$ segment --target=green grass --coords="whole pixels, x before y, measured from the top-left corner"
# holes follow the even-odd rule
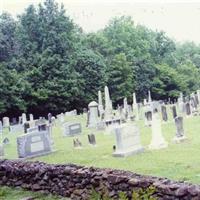
[[[200,183],[200,118],[199,116],[188,118],[184,118],[184,127],[186,135],[188,139],[184,142],[179,144],[174,144],[172,140],[175,134],[175,123],[171,120],[167,124],[162,123],[162,128],[163,134],[169,145],[168,148],[164,149],[151,151],[147,148],[151,138],[151,127],[145,127],[143,121],[139,121],[138,125],[140,129],[142,145],[146,148],[144,153],[124,158],[117,158],[112,156],[112,147],[115,143],[115,139],[114,134],[98,131],[94,129],[89,129],[85,127],[86,123],[86,117],[81,115],[74,117],[66,117],[66,121],[74,121],[82,123],[83,130],[83,134],[79,137],[83,145],[83,149],[73,149],[73,137],[64,137],[62,134],[62,128],[58,125],[53,128],[53,136],[57,152],[41,157],[36,158],[31,160],[38,160],[50,163],[73,163],[81,165],[92,166],[103,168],[111,168],[122,169],[132,171],[137,173],[162,177],[166,177],[175,180],[183,180],[195,183]],[[9,159],[17,158],[16,143],[16,137],[20,134],[13,134],[5,133],[3,137],[7,136],[10,140],[10,144],[5,147],[5,158],[11,158]],[[87,134],[95,132],[96,136],[97,146],[95,147],[88,144]]]
[[[58,196],[49,195],[45,195],[40,193],[25,191],[21,189],[12,188],[6,187],[0,187],[0,200],[20,200],[24,198],[31,197],[35,199],[36,200],[67,200],[67,198],[58,197]]]

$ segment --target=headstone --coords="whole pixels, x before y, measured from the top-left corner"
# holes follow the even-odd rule
[[[3,130],[3,125],[1,119],[0,121],[0,134],[2,134]]]
[[[29,114],[29,119],[31,122],[35,120],[34,119],[33,114]]]
[[[17,125],[13,125],[9,127],[10,134],[11,133],[19,133],[22,132],[20,133],[24,132],[24,126],[21,124],[15,124]]]
[[[133,94],[133,112],[135,116],[135,118],[138,122],[139,118],[139,110],[136,98],[136,94],[134,92]]]
[[[102,95],[101,91],[98,91],[98,109],[100,118],[102,118],[102,116],[104,112],[103,103],[102,99]]]
[[[112,105],[109,93],[109,90],[107,86],[106,85],[104,89],[105,95],[105,116],[104,116],[106,120],[111,119],[112,115]]]
[[[23,125],[26,121],[27,123],[27,118],[25,113],[22,113],[22,123]]]
[[[152,92],[148,91],[148,103],[151,103],[152,102],[151,93]]]
[[[176,106],[174,104],[172,107],[172,113],[174,120],[177,116]]]
[[[90,128],[96,128],[98,121],[99,121],[98,116],[98,104],[94,101],[93,101],[88,105],[89,111],[88,126]]]
[[[96,139],[94,134],[90,134],[89,136],[88,134],[88,140],[91,145],[96,145]]]
[[[3,127],[5,128],[10,126],[10,122],[8,117],[3,117]]]
[[[39,132],[38,127],[32,127],[34,128],[29,128],[27,129],[27,133],[29,133],[38,132],[38,130]]]
[[[173,140],[178,143],[186,139],[184,132],[183,123],[183,117],[176,117],[175,119],[176,131],[176,135]]]
[[[82,143],[80,142],[78,138],[74,139],[73,138],[73,142],[74,148],[81,148],[82,147]]]
[[[45,123],[41,124],[38,125],[38,130],[41,131],[46,131],[47,129],[47,124]]]
[[[48,113],[48,121],[51,125],[52,121],[52,114],[50,113]]]
[[[163,121],[167,122],[168,120],[168,118],[166,106],[162,105],[161,107],[162,117]]]
[[[113,156],[119,157],[123,157],[135,154],[144,151],[143,147],[141,146],[140,139],[140,135],[139,130],[135,125],[131,124],[124,124],[120,126],[119,126],[114,129],[116,138],[116,149],[114,153],[113,151]]]
[[[22,116],[19,116],[19,120],[18,118],[19,124],[22,124]]]
[[[168,145],[168,143],[167,143],[162,135],[161,124],[161,122],[159,118],[158,112],[154,112],[152,118],[152,137],[151,142],[149,146],[150,149],[155,149],[166,148]]]
[[[24,125],[24,133],[27,133],[27,129],[31,127],[30,126],[29,122],[25,122]]]
[[[17,119],[16,118],[12,118],[12,125],[16,125],[17,123]]]
[[[3,143],[5,145],[9,144],[10,142],[8,138],[6,138],[8,137],[4,138]]]
[[[191,115],[191,111],[190,104],[188,101],[185,105],[186,111],[186,115],[189,116]]]
[[[152,118],[152,111],[149,110],[145,112],[145,125],[147,126],[151,126]]]
[[[64,123],[63,126],[64,129],[63,134],[65,136],[71,136],[80,135],[82,130],[81,128],[81,124],[80,123],[76,123],[68,122],[66,123]]]
[[[34,132],[36,133],[31,133],[21,136],[17,138],[17,143],[18,157],[21,158],[27,158],[40,156],[48,154],[52,152],[51,144],[50,140],[48,136],[45,132]]]

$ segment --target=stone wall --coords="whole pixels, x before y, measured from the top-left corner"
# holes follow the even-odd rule
[[[110,197],[117,199],[117,194],[121,191],[123,191],[130,196],[132,192],[141,188],[148,188],[150,185],[155,187],[155,195],[158,199],[171,200],[200,200],[200,186],[198,185],[190,184],[182,182],[176,182],[166,179],[140,175],[126,171],[88,167],[79,166],[71,164],[61,165],[46,164],[41,162],[28,162],[16,160],[0,160],[0,185],[4,185],[24,188],[29,190],[55,194],[71,198],[76,200],[83,199],[88,199],[91,193],[92,188],[101,193],[106,192],[106,190]]]

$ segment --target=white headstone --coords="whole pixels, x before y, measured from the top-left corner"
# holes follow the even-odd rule
[[[27,121],[26,114],[24,113],[22,113],[22,124],[23,124]]]
[[[89,111],[89,116],[88,123],[88,127],[92,128],[93,127],[97,127],[97,123],[99,122],[98,115],[98,104],[94,101],[93,101],[88,105]]]
[[[112,115],[112,103],[110,99],[109,91],[107,86],[106,85],[104,89],[105,95],[105,119],[111,119]]]
[[[10,126],[10,122],[8,117],[3,117],[3,127],[9,127]]]
[[[153,113],[152,120],[152,137],[151,142],[149,146],[150,149],[155,149],[166,148],[168,145],[168,143],[167,143],[162,135],[161,124],[161,120],[159,118],[159,114],[157,113]]]
[[[104,112],[103,103],[102,99],[102,95],[101,91],[98,91],[98,108],[101,119]]]

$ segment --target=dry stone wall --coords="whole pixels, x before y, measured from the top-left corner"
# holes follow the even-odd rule
[[[40,162],[30,162],[18,160],[0,160],[0,185],[3,185],[15,187],[20,187],[29,190],[55,194],[67,197],[76,200],[85,200],[89,198],[93,189],[101,193],[107,193],[114,199],[118,199],[119,192],[124,191],[130,198],[132,192],[142,188],[145,189],[151,186],[155,187],[155,195],[158,199],[165,200],[200,200],[200,186],[183,182],[177,182],[167,179],[141,175],[126,171],[107,169],[102,169],[90,167],[79,166],[72,164],[47,164]]]

